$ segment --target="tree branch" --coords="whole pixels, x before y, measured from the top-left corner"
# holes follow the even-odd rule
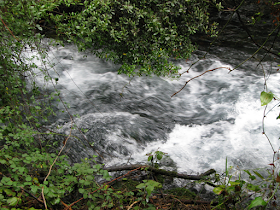
[[[17,41],[20,41],[17,37],[16,38],[12,32],[5,23],[2,18],[0,18],[2,22],[7,29],[11,34]]]
[[[237,10],[236,13],[240,22],[241,23],[243,28],[252,41],[256,46],[260,48],[261,47],[267,52],[272,54],[278,57],[279,58],[280,58],[280,54],[279,56],[278,54],[273,52],[269,49],[265,48],[265,47],[258,44],[251,35],[248,29],[242,20],[239,12]]]
[[[228,67],[219,67],[217,68],[211,69],[206,71],[199,75],[192,78],[188,80],[180,90],[174,93],[171,97],[175,96],[177,94],[182,91],[185,87],[190,81],[203,75],[208,72],[209,72],[219,69],[224,68],[230,70],[228,71],[233,71]]]

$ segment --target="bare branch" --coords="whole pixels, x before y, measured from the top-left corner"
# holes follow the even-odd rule
[[[187,81],[181,89],[173,94],[171,97],[175,96],[177,94],[183,90],[188,83],[194,79],[199,77],[203,75],[208,72],[214,71],[218,69],[224,68],[230,70],[228,71],[233,71],[228,67],[219,67],[217,68],[213,68],[215,69],[208,70],[199,75],[194,77]]]

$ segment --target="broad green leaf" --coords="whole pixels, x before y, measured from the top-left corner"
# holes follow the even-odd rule
[[[161,183],[157,182],[153,180],[149,180],[146,184],[154,187],[161,188],[162,187]]]
[[[31,181],[33,179],[29,176],[27,176],[26,179],[26,181]]]
[[[214,193],[218,195],[221,194],[224,189],[220,187],[215,187],[213,190]]]
[[[3,159],[1,160],[0,161],[1,164],[5,164],[6,162],[7,161]]]
[[[83,194],[85,191],[85,189],[81,188],[79,188],[78,192],[79,190],[79,193]]]
[[[39,189],[41,188],[35,185],[33,185],[29,188],[31,188],[31,191],[34,195],[36,193],[38,189]]]
[[[160,160],[162,159],[163,155],[163,153],[158,153],[157,155],[157,159]]]
[[[110,180],[111,177],[106,169],[105,171],[104,169],[103,174],[103,178],[107,180]]]
[[[261,198],[263,197],[257,197],[252,201],[251,202],[251,203],[248,208],[249,209],[259,206],[265,206],[267,203]]]
[[[6,183],[11,181],[12,180],[8,177],[3,177],[1,181],[3,184],[7,184]]]
[[[16,204],[20,203],[21,199],[17,197],[13,197],[8,199],[7,200],[8,205],[13,206],[18,205]]]
[[[140,184],[135,187],[137,188],[141,188],[139,189],[144,188],[145,188],[146,185],[143,183]]]
[[[60,198],[56,198],[53,203],[54,204],[58,204],[60,202]]]
[[[232,182],[234,181],[229,181],[229,182],[232,186],[239,185],[240,184],[239,180],[235,180],[237,181]]]
[[[148,185],[146,188],[148,198],[149,197],[150,197],[151,194],[154,189],[154,187],[152,185]]]
[[[268,93],[264,91],[262,92],[261,93],[260,98],[261,102],[261,106],[268,105],[266,104],[270,103],[274,96],[271,92]]]

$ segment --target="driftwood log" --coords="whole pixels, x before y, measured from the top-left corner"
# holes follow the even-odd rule
[[[211,169],[199,175],[189,175],[172,171],[167,171],[163,169],[159,169],[146,165],[121,165],[123,166],[119,166],[105,167],[104,170],[106,170],[109,172],[118,171],[129,170],[133,170],[139,168],[147,170],[157,174],[165,175],[167,176],[179,178],[191,180],[201,180],[210,175],[216,172],[214,169]]]

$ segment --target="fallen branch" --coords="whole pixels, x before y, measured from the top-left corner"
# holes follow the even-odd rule
[[[211,201],[194,200],[189,200],[181,199],[175,200],[177,199],[171,199],[166,201],[167,203],[170,202],[168,203],[177,202],[181,202],[185,204],[202,204],[206,205],[209,204],[207,205],[213,204],[211,205],[216,205],[219,203],[215,202],[211,203]]]
[[[158,174],[174,177],[179,178],[193,180],[200,180],[204,178],[207,176],[212,174],[216,172],[214,169],[211,169],[199,175],[190,175],[179,173],[172,171],[167,171],[163,169],[158,169],[150,166],[142,165],[124,165],[122,166],[116,166],[104,168],[104,170],[106,170],[109,172],[115,171],[132,170],[138,168],[144,169],[155,173]]]
[[[205,178],[205,176],[211,175],[212,174],[216,172],[214,169],[211,169],[199,175],[188,175],[175,172],[171,171],[167,171],[162,169],[157,169],[150,166],[144,165],[124,165],[122,166],[116,166],[104,168],[103,169],[109,171],[107,172],[117,171],[130,170],[127,173],[108,182],[104,184],[99,188],[90,193],[91,194],[92,194],[103,188],[113,182],[117,180],[125,177],[129,174],[134,171],[141,170],[146,170],[151,171],[155,173],[169,176],[174,177],[192,180],[201,180]],[[74,205],[84,199],[85,198],[81,198],[67,206],[67,204],[64,206],[66,206],[65,210],[67,210],[71,208]]]

